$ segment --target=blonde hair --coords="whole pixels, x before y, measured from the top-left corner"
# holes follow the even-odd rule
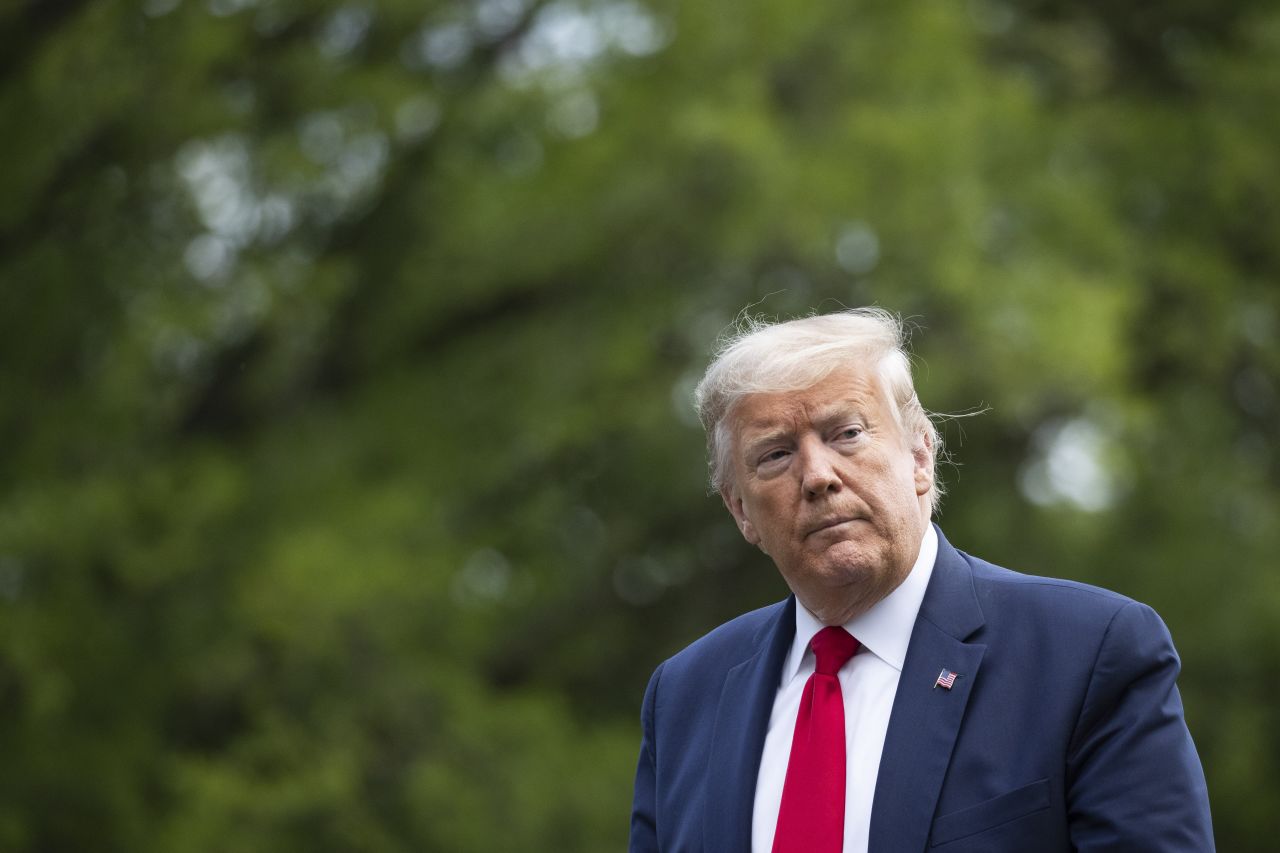
[[[881,308],[868,307],[774,323],[744,314],[719,340],[714,358],[694,392],[696,409],[707,436],[711,488],[718,491],[726,485],[732,441],[727,417],[738,402],[748,394],[786,392],[811,388],[839,367],[872,366],[887,400],[891,401],[895,420],[904,437],[929,440],[936,462],[942,451],[941,437],[928,412],[921,406],[914,388],[902,321],[898,316]],[[928,496],[931,508],[936,510],[943,494],[935,472]]]

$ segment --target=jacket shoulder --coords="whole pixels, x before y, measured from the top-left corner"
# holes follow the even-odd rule
[[[1107,636],[1117,631],[1124,633],[1123,625],[1131,625],[1161,644],[1171,644],[1167,627],[1151,607],[1118,592],[1081,582],[1021,573],[957,552],[971,569],[973,591],[986,623],[981,633],[991,637],[993,632],[1008,632],[1028,640],[1039,637],[1047,640],[1071,638],[1071,646],[1087,656],[1096,656]]]
[[[665,673],[671,675],[698,671],[709,665],[728,668],[754,655],[767,640],[771,629],[777,627],[780,619],[785,619],[790,606],[790,598],[741,615],[717,627],[691,643],[662,664]]]
[[[1110,615],[1134,602],[1132,598],[1111,590],[1081,582],[1018,572],[986,561],[961,551],[955,552],[967,563],[972,572],[974,588],[980,599],[1018,599],[1031,607],[1037,603],[1056,608],[1066,607]]]

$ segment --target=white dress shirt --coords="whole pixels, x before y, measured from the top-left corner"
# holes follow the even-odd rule
[[[843,853],[866,853],[875,784],[890,715],[912,630],[937,557],[937,535],[932,525],[928,523],[917,560],[906,579],[884,599],[843,626],[862,646],[838,673],[845,715],[846,761],[846,793]],[[797,601],[795,638],[784,664],[766,735],[755,792],[752,834],[752,853],[771,853],[793,735],[804,686],[815,670],[815,657],[808,644],[823,625]]]

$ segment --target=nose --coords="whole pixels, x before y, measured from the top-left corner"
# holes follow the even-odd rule
[[[831,457],[832,451],[821,442],[803,444],[799,451],[801,466],[802,489],[806,498],[812,500],[828,494],[840,491],[842,484]]]

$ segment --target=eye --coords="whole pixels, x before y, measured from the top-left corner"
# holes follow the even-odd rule
[[[863,430],[860,426],[850,426],[841,429],[836,435],[836,440],[851,440],[855,439],[862,434]]]
[[[787,448],[777,447],[766,451],[759,456],[755,466],[757,472],[766,475],[778,472],[784,469],[791,454]]]

